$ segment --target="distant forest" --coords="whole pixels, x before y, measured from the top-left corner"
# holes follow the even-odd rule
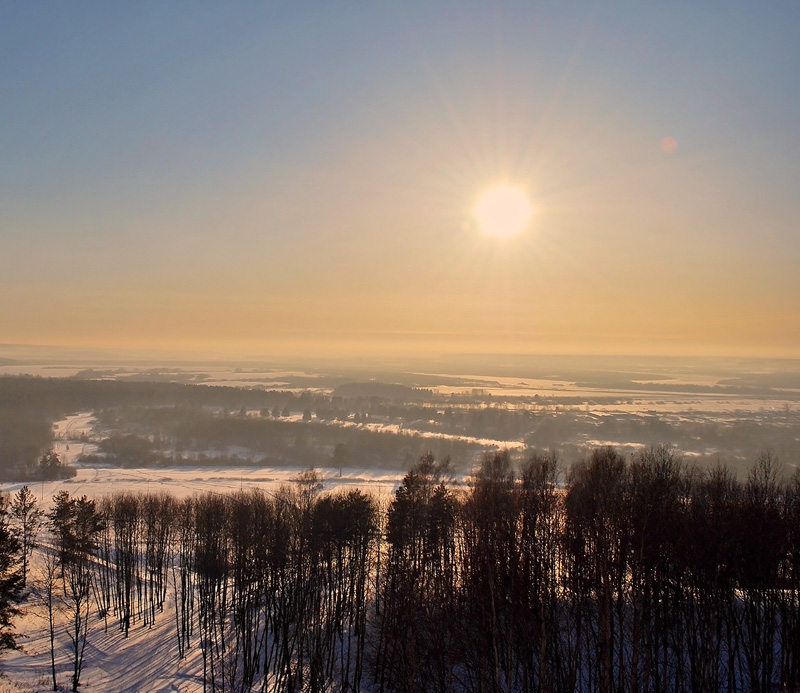
[[[434,411],[421,405],[404,403],[411,393],[430,400],[430,392],[401,386],[364,384],[369,395],[344,396],[338,395],[161,382],[129,382],[18,377],[0,377],[0,480],[40,479],[42,457],[53,444],[52,423],[74,412],[94,411],[103,433],[97,440],[103,458],[83,460],[128,466],[199,464],[242,464],[311,466],[352,465],[406,469],[423,451],[432,450],[435,454],[462,460],[473,459],[486,447],[454,438],[424,438],[419,434],[397,435],[364,427],[342,425],[375,421],[400,427],[413,421],[417,430],[435,428]],[[459,423],[454,425],[464,436],[472,423],[488,415],[458,414]]]
[[[467,473],[485,452],[511,442],[531,450],[557,449],[566,464],[582,458],[592,449],[607,442],[631,451],[655,443],[673,444],[678,452],[713,463],[721,460],[741,476],[761,450],[769,449],[788,465],[800,463],[800,410],[788,404],[783,409],[719,416],[687,417],[634,413],[596,415],[590,405],[619,402],[618,397],[596,395],[593,401],[572,397],[493,397],[477,390],[457,395],[439,395],[427,388],[388,383],[334,381],[331,392],[272,390],[187,383],[89,379],[103,374],[91,372],[75,378],[0,377],[0,480],[40,479],[43,474],[68,473],[42,462],[53,443],[52,424],[69,414],[85,411],[93,412],[99,424],[90,441],[97,444],[97,458],[84,457],[83,462],[131,466],[219,464],[310,467],[335,466],[406,469],[427,450],[439,458],[450,457],[455,468]]]
[[[170,495],[120,493],[97,502],[59,492],[47,517],[52,549],[42,552],[50,580],[42,589],[49,595],[63,591],[56,564],[64,571],[63,590],[70,615],[77,690],[85,644],[99,628],[118,632],[120,638],[159,619],[172,620],[180,658],[201,651],[204,691],[520,691],[750,691],[797,690],[800,685],[800,473],[787,477],[771,454],[761,454],[741,481],[722,465],[700,471],[664,447],[652,447],[627,460],[612,448],[597,448],[562,477],[556,454],[534,454],[516,468],[506,452],[486,454],[467,488],[450,486],[448,463],[423,454],[388,501],[356,491],[320,494],[320,478],[310,470],[276,493],[256,490],[229,495],[208,493],[179,501]]]

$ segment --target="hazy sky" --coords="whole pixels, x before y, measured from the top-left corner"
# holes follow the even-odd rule
[[[177,348],[264,355],[285,349],[358,352],[370,349],[521,352],[800,355],[800,2],[610,2],[36,2],[0,1],[0,343]],[[512,238],[488,238],[471,215],[479,192],[499,181],[524,188],[536,211],[527,231]]]

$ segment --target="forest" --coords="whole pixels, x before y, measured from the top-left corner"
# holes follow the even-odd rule
[[[182,374],[167,373],[164,380],[148,381],[152,373],[107,380],[102,372],[91,372],[72,378],[0,377],[0,480],[40,480],[42,472],[41,460],[53,444],[53,423],[74,412],[92,412],[98,426],[89,441],[96,446],[79,461],[84,465],[109,464],[126,467],[203,465],[298,466],[406,469],[426,450],[441,458],[449,456],[458,471],[468,472],[485,451],[500,449],[557,449],[567,465],[599,446],[612,445],[628,454],[654,443],[674,445],[681,454],[706,463],[722,461],[743,477],[752,459],[768,448],[788,465],[800,464],[800,410],[792,378],[714,387],[710,398],[665,393],[655,401],[660,411],[635,405],[630,392],[597,389],[579,394],[566,392],[543,395],[493,394],[471,387],[447,394],[437,392],[432,377],[395,374],[395,378],[406,383],[349,380],[343,376],[318,378],[317,389],[276,390],[263,387],[236,387],[167,380]],[[719,396],[737,398],[729,411],[714,410]],[[311,379],[306,377],[290,384],[308,387]],[[685,397],[681,405],[671,405],[669,397]],[[599,388],[605,383],[598,373],[592,386]],[[459,384],[474,385],[474,380],[460,379]],[[621,382],[626,388],[634,385],[630,379]]]
[[[723,465],[700,468],[683,460],[671,447],[656,445],[628,458],[611,447],[598,447],[565,471],[554,452],[533,452],[519,465],[506,450],[485,454],[466,486],[451,484],[449,460],[420,455],[392,496],[371,496],[359,490],[322,494],[319,475],[311,468],[277,491],[253,490],[227,495],[208,493],[178,500],[171,495],[119,493],[96,500],[59,491],[45,514],[26,487],[2,504],[0,531],[3,643],[13,644],[17,602],[33,591],[48,598],[52,644],[54,603],[67,615],[73,664],[69,672],[52,670],[52,684],[68,675],[75,691],[80,684],[87,643],[99,632],[116,632],[120,639],[168,618],[180,658],[201,651],[203,691],[751,691],[796,690],[800,683],[800,474],[788,474],[772,453],[761,453],[741,480]],[[46,566],[32,577],[29,560]]]

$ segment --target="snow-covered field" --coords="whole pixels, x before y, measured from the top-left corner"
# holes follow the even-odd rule
[[[68,480],[29,484],[30,488],[45,505],[60,490],[67,490],[73,496],[85,495],[91,498],[97,498],[123,491],[142,492],[168,492],[178,498],[206,492],[233,493],[243,489],[258,488],[275,489],[284,484],[292,483],[303,470],[295,468],[238,467],[220,466],[188,466],[169,468],[165,467],[151,468],[78,467],[76,477]],[[371,470],[350,468],[336,469],[317,468],[317,472],[323,477],[323,490],[328,491],[351,488],[359,488],[367,492],[392,493],[404,475],[404,471]],[[0,491],[13,493],[23,486],[23,482],[0,484]]]
[[[122,468],[110,466],[82,466],[78,460],[81,455],[97,452],[96,446],[85,439],[92,433],[94,419],[91,413],[85,412],[69,416],[54,425],[54,449],[63,464],[77,467],[77,476],[66,480],[29,483],[30,488],[45,505],[62,489],[74,496],[86,495],[91,498],[98,498],[120,492],[156,492],[165,491],[179,498],[207,492],[231,493],[252,488],[276,489],[282,485],[292,483],[303,470],[296,467],[222,466],[193,466]],[[405,474],[405,470],[338,468],[317,468],[317,472],[322,478],[324,492],[353,488],[383,494],[392,494]],[[0,492],[14,493],[23,486],[24,482],[0,483]]]
[[[654,369],[662,376],[654,376],[645,371],[631,382],[651,386],[664,386],[664,390],[590,386],[554,377],[538,378],[441,372],[414,371],[416,375],[439,383],[424,386],[443,396],[475,396],[508,399],[540,397],[544,400],[583,399],[594,412],[633,414],[673,414],[689,411],[701,411],[711,415],[721,415],[746,412],[776,411],[800,408],[800,391],[789,386],[775,389],[774,396],[750,395],[716,391],[698,392],[692,390],[694,386],[713,387],[726,383],[725,377],[735,378],[747,372],[747,368],[759,370],[759,364],[745,364],[739,369],[729,367],[729,372],[710,374],[698,367],[688,368],[677,365],[660,366]],[[168,368],[135,367],[128,365],[54,365],[43,364],[0,364],[0,375],[33,375],[38,377],[63,378],[74,377],[82,372],[92,372],[96,378],[121,379],[134,376],[143,377],[148,374],[154,380],[162,379],[218,386],[321,392],[330,393],[331,387],[315,386],[314,381],[322,378],[318,372],[299,370],[276,370],[268,368],[242,368],[229,365],[195,364],[174,365]],[[576,405],[547,402],[541,408]],[[795,362],[788,362],[781,365],[793,372],[797,367]],[[292,379],[302,377],[303,387],[292,386]],[[680,385],[690,386],[685,392],[680,392]],[[506,401],[504,406],[516,407],[515,403]]]

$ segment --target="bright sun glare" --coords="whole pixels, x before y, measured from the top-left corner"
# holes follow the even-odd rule
[[[530,220],[533,208],[525,192],[519,187],[504,184],[491,187],[483,192],[478,198],[473,213],[482,231],[488,235],[498,237],[508,237],[518,234],[526,228]]]

